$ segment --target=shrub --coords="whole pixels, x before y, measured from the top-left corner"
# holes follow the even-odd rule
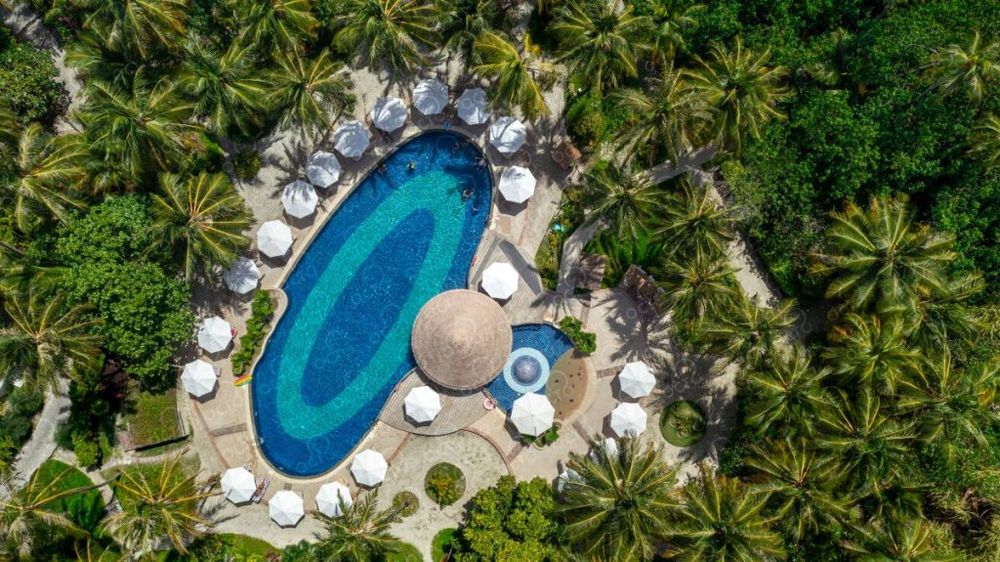
[[[23,417],[32,417],[42,409],[44,403],[44,399],[41,393],[35,389],[22,388],[11,394],[9,401],[11,410],[15,413]]]
[[[526,445],[535,444],[539,446],[546,446],[552,444],[558,439],[560,426],[558,423],[554,423],[549,429],[537,436],[525,435],[521,435],[520,438],[521,442]]]
[[[425,490],[429,497],[442,507],[449,505],[457,501],[464,493],[466,485],[464,475],[458,467],[450,463],[442,462],[431,467],[425,477]]]
[[[234,174],[240,179],[246,181],[252,180],[257,174],[262,164],[260,154],[253,150],[241,150],[234,155],[232,159],[232,163]]]
[[[97,465],[100,455],[100,451],[97,444],[92,438],[90,434],[78,431],[72,434],[72,439],[73,449],[78,465],[85,467],[91,467]]]
[[[566,316],[560,321],[559,326],[576,348],[579,351],[586,354],[594,353],[597,349],[596,334],[582,330],[582,322],[578,319]]]
[[[8,471],[18,452],[18,446],[9,435],[0,435],[0,476]]]
[[[443,557],[451,552],[455,547],[457,543],[456,537],[457,529],[453,528],[445,528],[440,531],[433,537],[431,549],[432,553],[432,561],[436,562],[442,560]]]
[[[243,374],[251,363],[265,335],[274,311],[273,303],[267,291],[260,291],[254,296],[251,306],[251,315],[247,322],[245,333],[241,336],[238,349],[232,354],[231,359],[234,374],[238,376]]]
[[[414,514],[419,507],[419,501],[417,497],[413,492],[407,491],[401,491],[395,495],[392,502],[393,506],[400,509],[399,515],[402,517],[408,517]]]
[[[64,92],[62,85],[55,80],[57,73],[51,56],[48,52],[37,49],[28,44],[13,40],[7,47],[0,52],[0,99],[5,99],[11,106],[21,123],[36,121],[51,123],[59,113]]]
[[[680,447],[690,446],[698,442],[704,435],[706,427],[705,416],[700,406],[692,401],[684,400],[678,400],[673,402],[666,407],[660,420],[660,428],[663,438],[673,445]]]

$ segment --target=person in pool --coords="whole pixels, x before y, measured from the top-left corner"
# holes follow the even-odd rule
[[[385,164],[383,163],[379,163],[378,168],[378,172],[384,176],[387,172],[387,168]]]
[[[407,170],[412,172],[413,171],[415,170],[415,162],[411,160],[411,161],[408,162],[407,166]]]
[[[471,196],[473,192],[472,189],[467,186],[463,188],[462,195],[462,200],[463,202],[468,200]]]

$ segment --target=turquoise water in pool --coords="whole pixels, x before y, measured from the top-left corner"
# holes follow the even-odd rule
[[[384,171],[374,171],[355,188],[310,244],[283,285],[289,304],[274,330],[254,371],[252,394],[254,421],[262,452],[276,468],[295,477],[320,474],[339,463],[363,437],[377,417],[394,386],[415,366],[409,344],[412,323],[423,304],[444,290],[466,287],[468,272],[490,211],[491,177],[480,150],[455,133],[427,133],[403,145],[384,161]]]

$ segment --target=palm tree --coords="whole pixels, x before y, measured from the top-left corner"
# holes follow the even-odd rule
[[[696,15],[705,9],[705,5],[694,3],[689,3],[689,0],[660,0],[654,3],[651,19],[653,30],[651,36],[651,53],[654,63],[663,63],[673,60],[677,51],[685,49],[684,31],[695,26],[697,22]]]
[[[73,0],[74,4],[89,11],[84,27],[100,30],[100,35],[107,40],[106,49],[119,52],[130,51],[136,52],[145,60],[156,46],[171,50],[183,34],[185,29],[188,0]]]
[[[299,54],[303,40],[314,38],[318,22],[311,12],[309,0],[235,0],[235,13],[241,16],[242,30],[240,39],[244,46],[249,47],[264,45],[267,49],[277,53]]]
[[[150,177],[150,171],[171,169],[184,153],[182,135],[187,132],[200,130],[197,126],[186,122],[193,112],[194,104],[178,101],[172,85],[163,82],[151,88],[146,85],[141,73],[134,78],[131,88],[127,90],[105,82],[91,81],[86,88],[87,102],[79,116],[90,140],[101,158],[101,164],[107,168],[94,180],[98,189],[114,185],[123,185],[127,188],[134,188]]]
[[[713,45],[710,60],[695,57],[701,68],[687,73],[692,88],[705,98],[716,113],[712,128],[716,138],[733,151],[740,153],[746,133],[758,139],[761,127],[772,119],[781,119],[785,116],[774,107],[789,92],[783,82],[788,72],[784,67],[768,67],[769,50],[758,56],[743,47],[742,40],[737,36],[734,49],[730,50],[720,45]]]
[[[832,345],[824,349],[822,356],[846,382],[873,386],[877,391],[892,394],[900,382],[906,382],[919,371],[919,352],[909,346],[903,331],[903,322],[894,317],[864,316],[852,313],[845,315],[842,323],[834,328],[829,337]]]
[[[692,257],[683,261],[667,259],[659,269],[653,272],[666,292],[664,304],[672,311],[673,322],[688,330],[702,324],[709,317],[714,318],[731,303],[736,294],[731,280],[734,273],[724,258],[712,257],[697,250]]]
[[[114,39],[107,37],[113,30],[101,27],[80,31],[66,48],[66,64],[75,68],[87,81],[96,80],[111,84],[126,90],[131,88],[132,79],[144,61],[134,56],[131,51],[121,51],[114,48]]]
[[[9,179],[0,179],[0,187],[12,211],[15,223],[19,230],[26,232],[41,221],[45,214],[50,215],[60,222],[65,222],[69,209],[82,207],[83,203],[74,192],[85,181],[86,173],[83,164],[87,151],[81,137],[75,134],[59,136],[48,135],[39,123],[31,123],[19,131],[14,162],[17,176]]]
[[[352,84],[341,63],[336,62],[326,50],[310,60],[293,54],[288,54],[278,59],[276,68],[269,77],[274,89],[271,95],[271,104],[284,111],[284,123],[312,130],[328,128],[331,120],[330,109],[336,114],[353,109],[354,97],[351,93]]]
[[[665,206],[663,221],[654,232],[665,236],[672,243],[675,253],[682,256],[689,256],[698,251],[711,256],[725,256],[729,242],[733,239],[732,227],[734,220],[730,212],[713,199],[706,186],[693,187],[687,174],[679,179],[680,189]]]
[[[426,63],[427,58],[421,53],[422,49],[438,45],[442,39],[436,28],[442,15],[436,3],[418,0],[344,0],[340,14],[334,20],[334,24],[341,28],[334,37],[335,44],[346,51],[358,53],[361,63],[376,69],[384,64],[395,70],[412,71],[416,66]]]
[[[672,527],[665,554],[667,558],[681,560],[753,560],[763,562],[781,560],[785,555],[780,535],[772,529],[781,515],[764,513],[770,496],[769,492],[747,486],[736,479],[719,475],[703,464],[700,469],[700,476],[690,481],[683,489],[676,525]]]
[[[883,497],[886,491],[905,479],[906,461],[915,435],[911,424],[897,422],[883,406],[877,394],[868,388],[862,388],[853,399],[842,391],[831,412],[821,419],[822,427],[814,442],[819,449],[838,458],[841,464],[846,483],[859,497],[872,496],[877,499]]]
[[[775,345],[787,329],[793,325],[796,319],[792,312],[795,305],[794,299],[785,300],[773,307],[761,307],[757,298],[748,299],[739,291],[734,307],[715,321],[709,323],[704,334],[714,352],[741,361],[744,367],[752,369],[757,368],[774,355]]]
[[[9,104],[4,100],[0,100],[0,143],[7,143],[13,146],[17,144],[20,132],[20,124],[18,121],[16,113],[11,109]]]
[[[947,530],[932,523],[921,517],[892,517],[887,521],[883,519],[877,519],[855,528],[856,539],[844,541],[843,546],[846,551],[855,555],[858,560],[906,562],[957,562],[965,558],[940,546],[950,541]]]
[[[77,562],[121,562],[127,559],[125,556],[118,552],[112,547],[103,547],[95,541],[88,539],[74,544],[74,551],[77,557]]]
[[[99,354],[100,339],[95,332],[96,322],[86,317],[82,306],[67,307],[60,296],[41,293],[37,290],[29,290],[26,295],[10,294],[3,304],[11,325],[0,328],[0,371],[5,376],[20,376],[33,385],[51,388],[60,376],[70,376],[72,366],[93,366]]]
[[[911,308],[901,311],[905,314],[909,338],[919,349],[934,349],[948,346],[954,341],[967,344],[984,331],[986,324],[976,317],[968,302],[981,293],[985,285],[982,276],[976,272],[947,278],[942,286],[933,291],[928,287],[917,287],[916,297]]]
[[[745,419],[746,424],[762,436],[771,433],[794,436],[800,432],[809,435],[814,434],[817,421],[830,403],[830,399],[823,387],[823,381],[830,374],[827,368],[814,369],[811,365],[810,354],[801,346],[796,344],[787,356],[779,354],[774,361],[748,373],[747,380],[752,392],[752,399],[748,401],[748,409]]]
[[[588,223],[600,220],[608,224],[619,237],[634,239],[662,204],[663,192],[653,181],[651,176],[643,172],[633,173],[618,165],[608,163],[607,165],[593,166],[586,174],[582,189],[591,207],[587,220]]]
[[[876,311],[889,312],[912,308],[919,286],[933,292],[943,291],[945,284],[945,266],[954,259],[956,254],[952,251],[953,236],[933,233],[927,226],[913,224],[905,201],[897,199],[873,198],[866,212],[853,203],[848,203],[843,212],[831,214],[832,224],[826,235],[826,251],[815,256],[817,261],[813,268],[814,273],[833,276],[826,292],[827,298],[844,298],[849,308],[856,311],[863,311],[874,305]]]
[[[658,540],[665,535],[669,527],[669,519],[677,504],[672,491],[676,481],[676,470],[664,463],[661,449],[648,444],[643,446],[636,439],[621,439],[616,454],[600,444],[595,445],[589,455],[571,454],[566,467],[580,476],[565,480],[559,510],[566,521],[566,531],[572,541],[580,546],[589,559],[602,560],[633,561],[653,559]]]
[[[494,0],[442,0],[442,15],[445,21],[442,27],[444,31],[443,36],[447,38],[445,47],[464,56],[467,61],[472,59],[472,50],[475,40],[484,33],[491,32],[503,27],[506,17],[506,11]]]
[[[849,498],[836,489],[837,483],[842,477],[841,469],[835,458],[819,454],[810,448],[806,438],[793,439],[787,438],[781,441],[769,441],[764,445],[754,445],[744,463],[761,473],[759,477],[755,475],[754,480],[764,479],[757,488],[770,494],[789,534],[797,543],[808,542],[824,529],[834,528],[853,521],[855,515]]]
[[[177,255],[181,257],[186,277],[190,280],[197,270],[209,275],[215,266],[231,264],[236,258],[238,253],[249,245],[249,241],[242,233],[251,225],[251,216],[226,175],[221,173],[213,174],[202,173],[197,176],[183,179],[175,174],[165,174],[160,177],[160,192],[153,195],[153,212],[158,227],[163,230],[165,242],[173,246]]]
[[[932,52],[925,67],[934,82],[932,86],[945,96],[961,89],[965,90],[969,97],[974,100],[980,100],[986,91],[987,84],[1000,77],[1000,41],[984,43],[980,31],[975,30],[967,45],[952,44],[942,49],[937,49]]]
[[[668,65],[662,75],[653,82],[650,89],[632,88],[615,91],[610,97],[620,107],[628,113],[629,119],[614,140],[624,152],[626,158],[630,159],[643,150],[650,164],[656,159],[661,148],[665,150],[670,158],[676,160],[681,153],[689,150],[704,128],[710,123],[711,115],[705,102],[692,90],[688,88],[681,72]]]
[[[586,2],[574,1],[568,3],[551,26],[552,31],[559,42],[560,58],[568,63],[571,76],[579,80],[585,80],[599,91],[605,86],[617,87],[622,79],[638,77],[637,58],[650,47],[645,39],[651,23],[647,17],[633,15],[631,4],[625,7],[618,1]]]
[[[348,562],[365,562],[383,559],[386,554],[398,551],[403,543],[389,532],[390,526],[398,520],[402,505],[395,505],[385,510],[377,510],[377,490],[367,494],[359,501],[350,506],[342,505],[343,514],[339,517],[329,517],[321,513],[316,514],[325,526],[327,536],[321,540],[317,546],[317,554],[322,559],[333,559]]]
[[[180,456],[175,456],[152,470],[136,468],[122,470],[115,486],[115,494],[122,506],[122,510],[108,517],[102,524],[102,529],[107,532],[128,552],[137,558],[156,549],[165,537],[180,554],[187,554],[186,546],[190,540],[204,535],[212,523],[199,513],[199,505],[214,494],[203,490],[196,480],[196,475],[189,475],[180,462]]]
[[[259,113],[265,109],[262,101],[267,95],[266,82],[258,77],[258,71],[253,61],[251,48],[234,43],[221,55],[197,41],[190,41],[186,48],[186,54],[178,81],[187,96],[194,101],[194,114],[206,117],[209,128],[218,135],[223,136],[233,127],[242,133],[248,132],[252,125],[259,121]]]
[[[921,440],[942,450],[949,461],[953,460],[958,452],[971,446],[988,447],[988,442],[982,428],[991,427],[1000,421],[1000,415],[991,408],[1000,384],[1000,366],[989,363],[982,363],[974,367],[962,370],[955,370],[951,354],[945,346],[936,360],[928,358],[926,371],[919,381],[908,387],[898,401],[900,411],[911,413],[916,422]]]
[[[481,34],[473,44],[474,57],[479,61],[472,66],[472,71],[479,76],[493,82],[490,91],[493,103],[506,110],[518,105],[529,120],[548,114],[549,110],[542,92],[542,85],[550,80],[554,72],[553,65],[542,60],[540,49],[532,43],[529,35],[525,34],[523,51],[499,34],[491,31]]]
[[[993,167],[1000,166],[1000,116],[993,114],[989,114],[984,117],[984,122],[980,125],[976,127],[973,139],[973,144],[970,152],[974,155],[978,157],[983,164],[989,167]]]

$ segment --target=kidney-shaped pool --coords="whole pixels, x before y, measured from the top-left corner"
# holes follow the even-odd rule
[[[409,346],[412,323],[423,304],[443,290],[466,287],[469,268],[489,215],[492,189],[490,173],[480,150],[457,133],[435,132],[422,135],[401,146],[355,188],[311,242],[282,286],[289,302],[256,365],[252,383],[252,403],[258,441],[265,456],[279,470],[294,477],[320,474],[342,461],[371,427],[396,383],[415,366]]]

